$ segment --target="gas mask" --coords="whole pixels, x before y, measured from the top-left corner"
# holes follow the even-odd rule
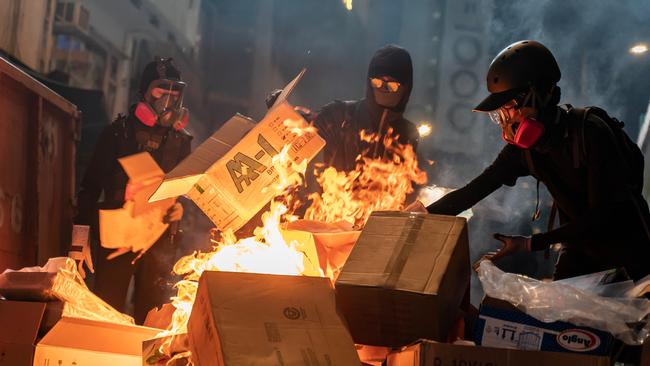
[[[373,89],[374,99],[377,104],[385,108],[393,108],[397,106],[402,99],[404,92],[404,87],[397,81],[391,79],[387,80],[385,78],[370,78],[370,82]]]
[[[523,115],[522,111],[530,98],[533,97],[533,109],[535,99],[534,92],[529,92],[520,106],[515,100],[510,101],[495,111],[488,112],[492,121],[499,125],[502,129],[502,137],[504,141],[520,148],[527,149],[531,147],[540,139],[544,132],[544,124],[540,122],[533,117]]]
[[[159,79],[152,82],[144,96],[143,100],[138,103],[135,112],[136,117],[145,125],[151,127],[158,124],[164,127],[172,127],[177,130],[183,129],[189,121],[189,113],[188,109],[182,106],[184,89],[186,85],[184,82],[166,79]]]

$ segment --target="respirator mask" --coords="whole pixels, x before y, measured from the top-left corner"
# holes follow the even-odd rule
[[[183,95],[186,84],[177,80],[161,79],[157,79],[150,84],[142,100],[136,105],[135,116],[145,125],[151,127],[158,124],[164,127],[172,127],[176,130],[181,130],[188,124],[189,118],[189,110],[182,105],[183,99]]]
[[[504,141],[520,148],[527,149],[531,147],[540,139],[544,132],[544,124],[531,116],[524,116],[522,111],[531,99],[532,101],[532,108],[535,108],[535,102],[538,97],[533,89],[525,97],[520,105],[515,98],[496,110],[488,112],[491,120],[500,126],[502,130],[502,137]]]

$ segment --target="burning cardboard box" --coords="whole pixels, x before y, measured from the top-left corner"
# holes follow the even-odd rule
[[[360,364],[353,341],[336,310],[334,294],[330,281],[326,278],[226,272],[216,272],[206,271],[200,278],[198,290],[188,326],[190,345],[194,364],[227,366],[242,365],[330,365],[347,366]]]
[[[457,217],[393,212],[375,212],[370,217],[336,282],[337,304],[349,324],[349,328],[355,342],[367,345],[397,347],[406,345],[423,338],[445,341],[469,285],[470,273],[466,219]]]
[[[527,351],[481,347],[466,345],[445,344],[424,340],[393,353],[388,356],[387,366],[427,366],[450,365],[517,366],[523,365],[532,366],[552,365],[557,366],[607,366],[611,364],[608,358],[604,357],[549,352]]]
[[[277,193],[272,186],[285,178],[272,159],[283,151],[284,146],[290,147],[286,152],[291,162],[301,164],[314,158],[325,144],[324,140],[314,131],[309,128],[307,123],[285,99],[303,74],[304,69],[285,89],[260,123],[239,114],[233,117],[166,176],[164,181],[149,200],[154,201],[187,194],[221,231],[229,229],[238,230],[259,212]]]

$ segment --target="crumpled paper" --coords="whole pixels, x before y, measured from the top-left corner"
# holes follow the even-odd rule
[[[0,294],[8,299],[19,300],[45,301],[58,300],[64,302],[63,316],[130,325],[136,324],[132,317],[121,313],[113,308],[88,289],[77,269],[77,265],[73,259],[65,257],[52,258],[42,267],[27,267],[17,271],[13,270],[7,270],[0,274]]]

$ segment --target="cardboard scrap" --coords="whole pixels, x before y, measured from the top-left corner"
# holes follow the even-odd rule
[[[129,251],[137,252],[143,252],[149,249],[162,235],[167,229],[169,224],[163,223],[163,218],[167,211],[175,202],[175,198],[170,198],[151,203],[147,200],[162,182],[164,173],[147,151],[118,159],[123,168],[129,177],[129,181],[126,190],[124,208],[109,210],[99,210],[100,234],[100,240],[103,247],[113,249],[123,249],[115,253],[122,254]]]

